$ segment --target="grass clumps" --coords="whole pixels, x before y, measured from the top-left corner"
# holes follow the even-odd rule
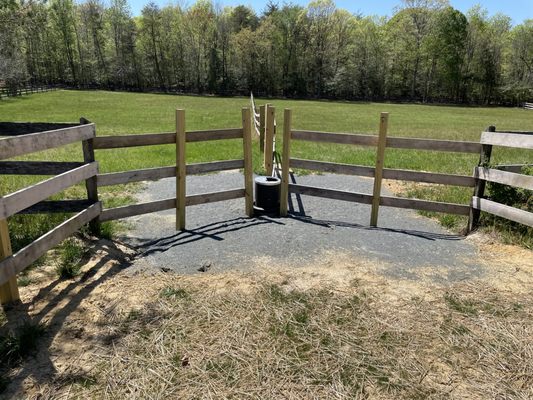
[[[23,358],[34,352],[38,345],[38,341],[45,331],[43,326],[39,324],[25,323],[13,333],[10,333],[4,336],[0,336],[0,358],[6,366],[8,366],[18,362]]]
[[[180,288],[176,288],[169,286],[165,288],[160,292],[160,296],[163,298],[170,299],[187,299],[190,297],[189,294],[186,289]]]
[[[59,249],[59,256],[58,263],[56,267],[56,271],[59,277],[63,279],[70,279],[78,275],[82,265],[81,261],[85,253],[85,249],[82,243],[75,238],[69,238],[62,243]]]

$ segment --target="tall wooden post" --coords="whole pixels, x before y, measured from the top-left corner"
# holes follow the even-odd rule
[[[491,157],[492,149],[492,145],[487,144],[483,144],[481,149],[479,162],[477,166],[484,167],[489,166]],[[469,233],[475,229],[476,229],[479,223],[480,215],[480,210],[473,208],[473,204],[471,204],[467,233]],[[486,185],[486,181],[478,177],[474,170],[475,183],[474,194],[475,197],[482,198],[484,195]],[[497,127],[493,126],[489,126],[487,130],[490,132],[495,132]]]
[[[288,187],[289,183],[290,155],[291,128],[292,118],[292,110],[288,109],[284,109],[284,121],[283,140],[282,163],[282,169],[280,193],[280,215],[283,217],[287,216],[288,210],[288,198],[289,192]]]
[[[245,212],[247,216],[252,217],[253,215],[253,175],[252,152],[252,139],[250,109],[248,108],[243,108],[242,111],[243,144],[244,162],[244,175],[245,197]]]
[[[99,201],[98,193],[97,176],[88,178],[85,182],[88,200],[94,203]],[[82,145],[84,160],[85,163],[90,163],[95,161],[94,144],[94,139],[83,140]],[[101,230],[101,225],[99,217],[97,217],[89,222],[89,227],[91,234],[96,236],[100,236]],[[86,119],[82,117],[80,120],[80,124],[88,124],[91,122]]]
[[[259,120],[260,128],[259,126],[260,134],[259,142],[260,144],[260,153],[264,153],[265,134],[266,106],[262,104],[259,108],[260,118],[259,116]]]
[[[274,135],[275,109],[276,108],[267,103],[266,112],[266,127],[265,134],[264,157],[264,162],[265,172],[267,176],[271,176],[273,171],[273,147]]]
[[[186,139],[185,110],[179,108],[176,112],[176,230],[184,230],[186,225],[186,151],[185,153]]]
[[[0,304],[6,304],[11,302],[18,301],[20,298],[17,283],[17,279],[14,275],[9,281],[2,285],[0,285]],[[0,222],[0,261],[12,255],[12,251],[8,228],[7,220],[3,219]]]
[[[385,152],[387,136],[388,122],[389,113],[383,112],[380,116],[379,134],[376,159],[372,205],[370,225],[376,227],[377,225],[380,201],[381,190],[383,174]]]

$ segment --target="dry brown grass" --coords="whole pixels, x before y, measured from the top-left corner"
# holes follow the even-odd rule
[[[528,399],[533,398],[533,301],[529,291],[507,289],[509,281],[525,282],[522,275],[496,280],[489,272],[486,279],[440,287],[428,281],[397,281],[380,275],[380,265],[329,254],[322,257],[320,262],[305,268],[264,268],[269,260],[255,260],[261,267],[250,273],[232,272],[181,277],[169,274],[131,276],[120,274],[98,286],[80,305],[78,311],[70,316],[50,347],[57,371],[52,378],[25,387],[24,394],[31,398],[208,399],[236,398],[241,399],[426,399]],[[97,279],[106,271],[99,271],[92,279]]]
[[[263,284],[250,293],[228,292],[207,292],[200,287],[185,285],[174,295],[167,289],[159,300],[138,311],[115,319],[112,328],[126,333],[109,354],[100,354],[97,370],[99,384],[81,392],[95,397],[140,398],[425,398],[508,398],[527,399],[533,396],[533,352],[530,304],[510,302],[494,290],[468,285],[455,287],[430,299],[414,297],[391,304],[382,300],[380,294],[357,285],[340,293],[332,289],[302,291],[286,289],[282,284]]]

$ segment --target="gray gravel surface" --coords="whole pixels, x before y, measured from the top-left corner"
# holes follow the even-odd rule
[[[417,280],[416,269],[430,267],[439,269],[434,280],[453,282],[481,275],[484,270],[474,262],[477,249],[462,237],[448,233],[439,224],[412,211],[384,207],[380,209],[378,228],[369,228],[370,206],[312,197],[291,195],[289,218],[261,216],[249,219],[244,214],[244,199],[187,207],[187,231],[175,232],[175,210],[129,218],[132,228],[122,240],[137,249],[139,253],[133,269],[147,271],[170,270],[185,274],[232,269],[244,270],[254,265],[254,260],[268,258],[270,262],[297,267],[320,259],[324,252],[337,252],[368,261],[375,261],[388,266],[383,272],[392,277]],[[353,176],[326,174],[301,176],[294,179],[301,184],[368,193],[372,193],[372,180]],[[187,193],[192,194],[243,187],[243,176],[237,171],[216,174],[187,177]],[[148,183],[138,197],[140,201],[151,201],[175,196],[175,179],[165,179],[160,181]]]

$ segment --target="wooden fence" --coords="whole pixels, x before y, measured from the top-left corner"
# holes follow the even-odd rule
[[[387,137],[388,121],[388,113],[380,114],[379,135],[354,134],[296,130],[291,128],[292,115],[291,110],[285,110],[284,123],[282,165],[283,164],[280,211],[281,215],[287,215],[288,199],[288,193],[301,194],[372,205],[370,226],[377,226],[379,206],[383,206],[466,215],[470,214],[470,205],[439,202],[416,199],[387,196],[381,195],[381,189],[382,179],[398,180],[470,187],[475,187],[476,179],[471,176],[458,175],[384,168],[385,148],[394,148],[465,153],[480,153],[481,143],[442,140],[392,137]],[[343,164],[295,158],[290,158],[290,147],[293,140],[376,147],[376,162],[375,167]],[[374,178],[373,195],[362,193],[307,186],[289,183],[289,169],[284,166],[324,172],[329,172],[370,177]]]
[[[265,170],[265,174],[268,176],[273,176],[275,157],[275,137],[276,131],[275,108],[270,104],[265,104],[258,107],[259,112],[256,112],[255,102],[254,102],[252,94],[251,99],[253,118],[253,126],[259,137],[259,149],[263,156],[263,166]]]
[[[0,100],[3,98],[19,96],[56,90],[60,89],[58,86],[46,85],[26,85],[24,86],[18,87],[14,89],[5,87],[0,87]]]
[[[47,251],[89,222],[93,233],[98,233],[100,222],[176,208],[176,228],[183,230],[186,226],[186,207],[195,205],[241,198],[245,198],[245,214],[253,216],[252,121],[250,108],[242,108],[242,127],[216,130],[186,131],[185,110],[176,110],[176,128],[174,132],[111,136],[96,136],[94,124],[82,118],[79,125],[45,132],[27,134],[0,139],[0,160],[21,156],[78,142],[82,143],[83,161],[74,162],[26,161],[0,161],[0,174],[21,175],[53,175],[50,178],[0,198],[0,302],[4,303],[18,299],[16,276]],[[371,205],[370,226],[377,226],[380,206],[439,212],[470,216],[469,229],[475,229],[481,210],[533,227],[533,213],[500,204],[484,197],[485,182],[494,182],[533,190],[533,177],[517,173],[517,165],[503,170],[488,168],[493,146],[501,146],[533,149],[533,132],[497,132],[493,126],[482,134],[480,143],[470,142],[411,138],[387,137],[388,113],[381,113],[378,135],[335,133],[292,129],[292,111],[284,110],[280,214],[287,216],[289,193],[308,195]],[[387,148],[407,149],[480,154],[480,162],[472,176],[383,168]],[[94,150],[99,150],[172,144],[176,150],[176,164],[171,166],[99,174]],[[103,210],[98,195],[98,187],[157,179],[176,177],[176,197]],[[291,144],[293,140],[376,147],[375,167],[290,158]],[[457,204],[381,195],[382,179],[387,179],[450,185],[475,188],[471,204]],[[16,214],[48,213],[65,212],[75,213],[69,219],[14,254],[11,250],[7,219]],[[369,194],[294,184],[289,183],[289,168],[296,168],[361,176],[374,178],[373,194]],[[228,139],[241,139],[243,144],[243,159],[186,164],[186,143]],[[244,187],[186,196],[186,176],[242,168],[244,172]],[[273,151],[273,146],[267,146],[267,140],[273,143],[274,127],[274,108],[262,106],[260,125],[264,128],[265,151]],[[50,201],[49,197],[81,182],[85,182],[87,197],[83,199]]]
[[[495,127],[490,127],[487,131],[482,133],[481,138],[481,151],[479,164],[474,171],[474,177],[476,181],[474,195],[472,198],[468,231],[475,229],[478,224],[481,210],[506,219],[533,227],[533,213],[495,202],[484,197],[486,182],[492,182],[525,189],[533,191],[533,176],[529,176],[516,172],[517,168],[506,168],[507,170],[489,168],[493,146],[500,146],[533,150],[533,132],[498,132]]]
[[[91,149],[95,134],[95,124],[83,124],[78,126],[50,131],[0,139],[0,160],[24,155],[81,141],[84,154],[84,162],[0,161],[0,174],[21,175],[54,175],[53,177],[0,198],[0,302],[5,303],[19,299],[16,276],[47,251],[58,244],[85,224],[97,218],[101,211],[101,204],[95,196],[95,181],[98,171],[98,166]],[[27,246],[12,254],[7,219],[15,214],[46,213],[50,212],[75,212],[73,216]],[[87,191],[87,199],[73,200],[47,201],[49,197],[85,180]]]
[[[248,216],[253,216],[253,192],[252,145],[250,109],[244,108],[242,112],[242,128],[193,131],[185,131],[185,110],[176,110],[176,131],[162,133],[96,137],[94,124],[82,118],[79,126],[0,139],[0,160],[24,155],[81,141],[84,155],[84,162],[12,161],[0,161],[0,174],[23,175],[56,175],[51,178],[0,198],[0,304],[19,299],[16,276],[47,251],[88,223],[94,233],[98,233],[100,222],[176,208],[176,229],[185,229],[186,206],[190,206],[239,198],[245,198],[245,211]],[[173,143],[176,147],[176,165],[147,169],[98,174],[98,164],[95,160],[95,150],[157,145]],[[176,197],[150,202],[108,209],[103,209],[98,197],[98,187],[165,178],[176,177]],[[51,212],[72,212],[76,214],[16,253],[12,255],[7,219],[16,214],[50,213]],[[186,143],[240,138],[243,142],[243,159],[192,164],[186,165]],[[186,176],[240,168],[244,169],[244,187],[228,190],[186,196]],[[49,197],[83,181],[86,185],[88,199],[48,201]]]
[[[531,110],[533,110],[533,103],[531,103],[525,102],[524,105],[524,109]]]
[[[98,175],[97,180],[98,187],[150,180],[155,180],[171,177],[176,177],[176,197],[138,204],[102,210],[100,221],[112,220],[176,208],[176,223],[177,229],[185,229],[186,223],[186,206],[222,201],[245,197],[245,211],[248,216],[253,216],[253,181],[250,114],[249,108],[243,108],[242,113],[242,128],[237,128],[195,131],[185,131],[185,110],[176,110],[176,131],[162,133],[96,137],[94,143],[94,149],[107,149],[168,144],[174,144],[176,148],[176,165],[138,170],[110,173]],[[186,165],[186,143],[228,139],[243,139],[243,159],[192,164]],[[244,168],[244,187],[228,190],[186,196],[186,176],[191,175],[235,169]]]

